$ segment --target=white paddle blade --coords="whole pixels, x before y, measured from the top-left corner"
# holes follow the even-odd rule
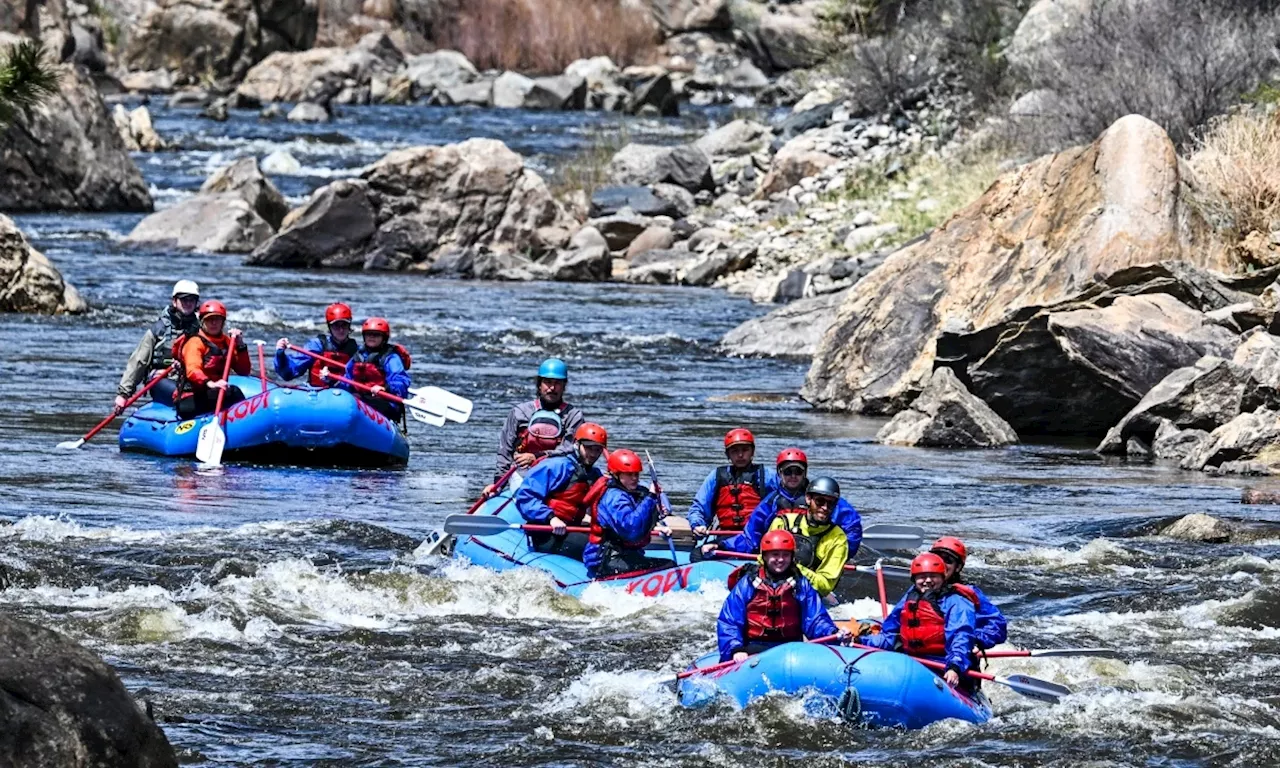
[[[444,426],[446,419],[443,414],[433,409],[432,404],[421,400],[416,396],[413,398],[405,401],[409,414],[414,420],[434,426],[439,427]]]
[[[429,411],[443,415],[446,419],[459,423],[467,422],[472,412],[473,404],[470,400],[435,386],[408,390],[411,394],[415,395],[415,400],[421,398]]]
[[[86,441],[82,438],[71,441],[67,441],[61,442],[56,445],[56,448],[60,450],[72,450],[79,449]]]
[[[904,536],[893,534],[873,533],[863,537],[863,543],[867,548],[880,551],[893,550],[913,550],[921,547],[922,539],[917,536]]]
[[[207,465],[214,466],[220,466],[226,438],[224,432],[216,420],[205,425],[200,431],[196,451],[196,458],[201,462]]]

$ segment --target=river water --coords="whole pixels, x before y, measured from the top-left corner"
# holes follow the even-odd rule
[[[0,603],[7,610],[67,633],[101,653],[149,701],[185,764],[212,766],[599,766],[919,765],[922,760],[973,766],[1259,766],[1280,762],[1280,536],[1243,545],[1188,544],[1156,537],[1158,523],[1193,511],[1280,523],[1275,507],[1239,507],[1240,482],[1096,458],[1084,447],[1029,445],[992,453],[892,449],[870,443],[877,422],[810,412],[794,398],[805,369],[795,362],[725,359],[713,347],[720,334],[763,309],[715,291],[650,287],[436,281],[396,275],[250,269],[238,257],[131,251],[117,244],[138,216],[41,214],[18,222],[96,307],[85,318],[0,317],[0,343],[9,355],[0,380],[6,415],[0,426]],[[1125,660],[1037,659],[992,665],[1066,683],[1077,693],[1052,707],[990,687],[996,718],[984,727],[944,723],[913,733],[863,731],[807,715],[801,703],[773,698],[747,708],[682,711],[663,682],[711,644],[722,591],[645,600],[602,592],[566,599],[532,573],[504,576],[422,555],[417,544],[447,514],[463,511],[491,475],[493,443],[508,406],[531,395],[530,373],[549,354],[570,361],[572,398],[611,430],[611,445],[651,450],[679,507],[718,459],[720,437],[729,426],[749,425],[768,456],[790,443],[806,448],[815,471],[834,474],[867,522],[912,523],[965,538],[971,546],[970,574],[1011,617],[1011,640],[1025,647],[1104,645],[1124,650]],[[253,340],[314,334],[324,304],[349,300],[358,315],[385,314],[414,355],[413,378],[467,395],[477,403],[471,422],[434,430],[411,422],[412,455],[407,470],[358,472],[238,466],[202,473],[190,462],[119,454],[111,429],[76,453],[56,452],[55,443],[80,435],[106,413],[124,359],[178,277],[196,278]],[[351,173],[397,146],[483,135],[500,137],[541,166],[620,127],[614,118],[417,108],[366,108],[322,129],[258,121],[248,112],[216,125],[186,112],[156,111],[157,127],[182,149],[138,158],[161,206],[192,192],[209,172],[241,155],[289,150],[303,170],[275,180],[295,202],[332,176]],[[729,115],[701,111],[682,121],[627,123],[632,139],[683,140]],[[874,613],[874,603],[859,599],[852,611]],[[781,394],[739,401],[735,393]]]

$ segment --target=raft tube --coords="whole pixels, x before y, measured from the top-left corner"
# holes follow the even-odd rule
[[[247,399],[226,409],[224,426],[226,437],[224,460],[307,466],[372,467],[402,466],[408,462],[409,446],[398,426],[351,393],[340,389],[289,388],[270,385],[264,394],[259,378],[232,375],[229,380],[243,391]],[[200,429],[214,419],[212,414],[185,421],[178,417],[173,407],[152,402],[131,414],[119,432],[120,451],[142,452],[172,457],[194,457]]]
[[[742,707],[774,691],[795,696],[809,694],[815,698],[807,702],[823,711],[838,712],[849,721],[873,727],[921,728],[940,720],[955,719],[984,724],[992,715],[988,701],[981,693],[970,697],[946,684],[938,675],[905,654],[798,642],[779,645],[735,665],[703,675],[695,675],[679,681],[677,692],[681,705],[695,709],[723,697]],[[697,659],[689,669],[719,664],[715,651]]]
[[[673,567],[623,574],[594,580],[588,577],[585,564],[569,556],[539,553],[530,549],[527,535],[518,528],[489,536],[459,536],[453,547],[453,556],[468,559],[471,563],[502,572],[521,567],[537,568],[550,574],[559,590],[569,595],[580,596],[592,584],[602,584],[633,594],[654,597],[676,591],[697,590],[707,583],[726,584],[728,576],[737,566],[720,561],[688,563],[686,555],[683,563]],[[514,477],[501,494],[490,499],[476,511],[475,515],[493,515],[512,523],[526,523],[517,511],[512,497],[520,484]],[[652,547],[647,552],[650,556],[671,559],[666,547]]]

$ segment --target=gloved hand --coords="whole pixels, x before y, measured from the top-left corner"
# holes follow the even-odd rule
[[[277,351],[283,351],[288,347],[289,343],[288,339],[282,336],[276,343],[276,347]]]

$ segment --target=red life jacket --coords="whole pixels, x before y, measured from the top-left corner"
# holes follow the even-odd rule
[[[181,363],[183,346],[193,338],[199,338],[204,344],[205,348],[202,356],[201,369],[210,381],[217,381],[222,379],[231,342],[230,337],[225,335],[212,339],[202,330],[195,336],[181,336],[175,340],[172,351],[175,360]],[[185,367],[180,364],[178,387],[183,397],[192,395],[194,388],[186,375]]]
[[[616,488],[636,499],[637,503],[643,501],[648,492],[640,488],[633,492],[628,490],[615,479],[601,476],[592,486],[587,495],[592,515],[588,542],[598,545],[606,543],[621,549],[642,550],[648,546],[651,537],[646,533],[641,539],[634,541],[626,541],[613,531],[604,527],[599,521],[598,507],[606,489]]]
[[[336,366],[327,364],[317,360],[313,360],[309,372],[309,384],[314,387],[321,388],[332,386],[335,381],[331,379],[327,381],[321,378],[320,373],[326,369],[332,374],[345,375],[345,363],[350,359],[355,356],[359,349],[359,345],[350,337],[340,346],[333,345],[332,338],[329,334],[320,334],[318,338],[321,348],[321,355],[341,364]]]
[[[373,352],[368,352],[362,346],[353,356],[356,361],[354,365],[352,378],[359,383],[371,386],[386,386],[386,379],[382,366],[385,359],[389,354],[394,353],[399,355],[407,372],[411,366],[411,358],[406,348],[397,343],[390,343]]]
[[[554,515],[569,525],[579,525],[592,505],[588,501],[588,494],[599,481],[606,478],[598,478],[593,482],[589,469],[579,462],[575,461],[575,471],[564,486],[551,492],[545,500],[546,505],[552,509]],[[602,485],[598,493],[604,493]]]
[[[746,627],[745,638],[746,642],[759,641],[774,643],[799,641],[803,639],[803,627],[800,603],[795,593],[795,576],[775,585],[771,585],[757,575],[752,583],[756,591],[746,605]]]
[[[540,399],[535,399],[534,404],[535,410],[531,417],[537,415],[539,411],[547,411],[555,414],[561,418],[561,428],[554,438],[548,435],[538,434],[538,429],[530,434],[530,423],[523,424],[517,427],[515,449],[515,453],[531,453],[538,454],[553,450],[560,445],[563,438],[563,416],[569,406],[563,402],[555,409],[543,408]],[[551,421],[548,417],[548,426]]]
[[[969,588],[963,591],[955,589],[955,585],[949,585],[932,595],[926,596],[913,586],[911,595],[904,604],[902,612],[900,637],[904,650],[909,654],[915,656],[946,656],[946,648],[945,614],[941,606],[942,599],[952,593],[961,594],[977,605],[976,595]]]
[[[750,516],[763,497],[764,493],[764,480],[762,468],[758,465],[751,465],[742,471],[735,473],[731,466],[722,466],[716,470],[716,491],[713,497],[713,512],[715,516],[717,528],[738,531],[743,530]]]

